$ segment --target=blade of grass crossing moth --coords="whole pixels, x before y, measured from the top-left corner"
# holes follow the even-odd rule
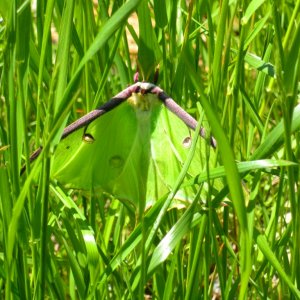
[[[148,255],[150,248],[156,233],[161,223],[163,218],[167,211],[172,201],[180,187],[181,184],[187,172],[195,151],[201,125],[199,122],[196,129],[192,139],[192,144],[188,156],[176,181],[172,187],[171,191],[164,203],[153,225],[149,231],[145,246],[145,255]],[[140,273],[136,273],[138,274],[132,278],[132,287],[134,291],[138,285],[140,278]],[[140,264],[141,258],[140,256],[138,265]]]
[[[240,237],[241,269],[241,284],[240,297],[243,298],[246,294],[249,277],[251,270],[251,243],[248,229],[246,209],[243,198],[243,195],[241,187],[240,180],[233,153],[225,134],[215,114],[198,82],[197,75],[192,67],[188,58],[186,58],[186,64],[188,68],[191,80],[201,97],[201,103],[206,113],[207,118],[211,126],[214,135],[219,145],[222,145],[219,150],[225,168],[227,181],[231,194],[231,196],[241,229]]]

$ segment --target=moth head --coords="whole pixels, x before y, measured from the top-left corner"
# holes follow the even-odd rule
[[[151,83],[144,82],[140,82],[142,83],[139,83],[139,88],[137,92],[132,94],[130,98],[128,98],[128,103],[133,107],[139,112],[147,112],[151,110],[153,106],[157,105],[160,102],[156,94],[151,93],[151,91],[155,85]]]

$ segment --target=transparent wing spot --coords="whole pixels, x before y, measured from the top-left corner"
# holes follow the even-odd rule
[[[94,137],[90,134],[89,133],[85,133],[83,136],[83,141],[89,144],[91,144],[95,141]]]
[[[186,137],[185,137],[182,142],[183,147],[186,148],[190,148],[191,144],[192,144],[192,140],[190,136]]]

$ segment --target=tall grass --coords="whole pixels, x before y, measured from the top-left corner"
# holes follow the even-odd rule
[[[289,1],[158,1],[129,0],[125,1],[73,1],[37,0],[35,5],[29,1],[1,1],[0,91],[0,296],[5,299],[86,298],[106,299],[151,297],[160,299],[261,298],[285,299],[290,298],[300,299],[300,231],[299,142],[300,114],[299,97],[300,51],[299,0]],[[153,72],[158,65],[160,75],[158,84],[183,107],[196,117],[204,111],[210,128],[218,143],[216,168],[212,168],[189,182],[196,186],[208,181],[212,186],[215,178],[223,178],[224,188],[196,196],[194,201],[178,208],[170,206],[172,196],[159,200],[139,218],[131,214],[121,202],[106,194],[89,197],[77,191],[68,191],[50,178],[50,158],[64,127],[130,85],[137,67],[145,80],[153,80]],[[29,161],[30,153],[42,144],[44,150],[32,166]],[[20,168],[26,164],[26,173],[20,177]]]

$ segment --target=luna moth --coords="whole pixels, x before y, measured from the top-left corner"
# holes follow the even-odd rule
[[[168,193],[178,175],[187,156],[191,142],[191,131],[197,127],[197,121],[183,109],[159,87],[151,83],[141,82],[136,82],[112,98],[105,104],[87,114],[65,128],[52,160],[51,177],[68,187],[96,192],[104,191],[109,193],[121,200],[128,201],[137,207],[139,202],[145,199],[148,204]],[[198,141],[196,152],[187,174],[193,176],[198,175],[206,163],[201,144],[205,147],[205,141]],[[41,151],[41,147],[32,155],[31,160],[35,159]],[[200,135],[205,138],[205,130],[201,127]],[[215,140],[211,137],[210,142],[212,146],[216,146]]]

